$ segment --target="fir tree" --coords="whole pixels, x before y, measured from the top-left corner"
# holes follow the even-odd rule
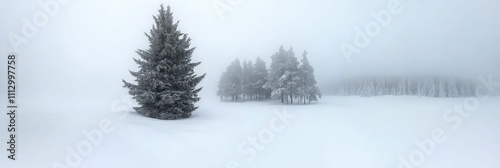
[[[446,87],[447,88],[445,85],[445,80],[441,79],[437,82],[439,82],[438,85],[438,97],[447,97]]]
[[[149,34],[145,33],[149,41],[149,48],[146,50],[138,50],[137,54],[142,58],[133,60],[139,65],[140,70],[136,72],[130,71],[131,75],[135,77],[136,84],[134,84],[124,81],[124,87],[129,89],[129,92],[141,107],[133,107],[137,112],[151,118],[164,119],[177,119],[190,117],[192,112],[198,108],[194,106],[195,102],[199,101],[198,92],[203,88],[196,88],[197,84],[204,78],[205,74],[201,76],[197,76],[194,72],[194,68],[202,62],[191,62],[191,58],[194,48],[190,48],[190,38],[185,34],[180,32],[177,28],[179,22],[173,23],[173,15],[168,5],[166,11],[162,4],[158,15],[153,17],[155,22]]]
[[[259,57],[257,57],[254,67],[254,84],[255,92],[258,96],[257,97],[258,100],[262,100],[262,99],[270,97],[271,91],[270,89],[264,87],[264,84],[266,84],[268,80],[268,71],[266,67],[266,63]]]
[[[227,69],[228,77],[228,93],[231,97],[231,100],[234,101],[238,101],[238,99],[243,92],[242,89],[242,68],[239,59],[235,59]]]
[[[243,63],[241,78],[242,78],[242,86],[244,97],[251,99],[251,98],[253,94],[253,88],[252,86],[254,73],[253,66],[251,61],[246,61],[246,59]]]
[[[282,45],[277,52],[273,55],[271,57],[272,62],[271,62],[268,80],[264,87],[269,89],[272,90],[271,96],[275,98],[280,98],[283,104],[285,100],[285,96],[282,84],[281,85],[279,81],[285,72],[286,70],[284,65],[285,65],[287,59],[286,57],[287,53],[286,49],[285,51]]]
[[[290,98],[290,103],[293,104],[293,100],[294,98],[298,93],[298,83],[300,80],[298,66],[299,68],[299,63],[297,59],[294,54],[292,47],[290,47],[285,57],[286,59],[284,66],[285,70],[285,72],[282,76],[279,81],[281,88],[284,92],[284,95]],[[288,102],[288,98],[286,98],[287,104]]]
[[[448,85],[447,91],[448,89],[448,96],[451,97],[458,97],[459,95],[458,88],[456,84],[455,79],[450,79],[448,84],[447,87]]]
[[[230,96],[228,88],[229,88],[229,79],[227,71],[223,73],[218,84],[218,88],[217,95],[219,96],[221,101],[223,101],[227,98],[226,97]]]
[[[301,61],[302,63],[299,68],[300,70],[300,84],[299,93],[302,98],[304,105],[307,101],[309,103],[312,101],[317,101],[318,99],[316,98],[321,97],[321,93],[316,85],[317,81],[315,80],[314,69],[310,64],[307,58],[307,51],[304,51],[303,57]],[[375,89],[371,87],[374,87],[373,82],[369,90],[373,90]]]

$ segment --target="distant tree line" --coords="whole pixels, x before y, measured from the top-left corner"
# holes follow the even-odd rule
[[[314,69],[310,64],[307,58],[307,53],[305,50],[300,64],[295,55],[292,48],[287,51],[281,46],[278,52],[271,56],[272,62],[268,71],[266,64],[259,56],[254,63],[244,60],[241,66],[239,59],[234,60],[223,73],[219,81],[217,94],[222,101],[262,100],[271,98],[280,99],[282,103],[293,104],[295,100],[300,103],[306,104],[312,101],[317,101],[322,96],[316,84],[314,73]]]
[[[393,95],[412,95],[432,97],[469,97],[477,95],[476,90],[477,83],[472,80],[461,78],[455,78],[432,76],[425,77],[395,77],[373,78],[364,78],[345,80],[340,80],[328,88],[328,94],[337,95],[349,95],[370,96]]]

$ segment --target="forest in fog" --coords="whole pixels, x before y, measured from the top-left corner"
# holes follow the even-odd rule
[[[378,78],[374,77],[345,80],[339,80],[326,89],[326,93],[332,95],[348,95],[371,96],[394,95],[411,95],[433,97],[439,97],[443,98],[450,97],[471,97],[480,94],[476,87],[480,83],[467,78],[455,78],[431,76],[429,77],[380,77]]]

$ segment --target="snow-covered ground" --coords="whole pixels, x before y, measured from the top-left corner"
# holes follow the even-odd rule
[[[414,167],[431,168],[490,168],[500,165],[500,110],[500,96],[484,100],[457,98],[447,99],[403,96],[363,97],[342,97],[326,96],[317,103],[306,105],[284,105],[276,101],[224,102],[219,102],[217,97],[205,97],[197,104],[201,107],[195,112],[192,118],[173,121],[164,121],[142,117],[134,113],[122,113],[117,111],[127,109],[126,99],[106,99],[89,101],[89,103],[72,103],[68,100],[39,100],[40,106],[32,106],[20,109],[19,120],[17,161],[8,161],[2,156],[2,162],[6,162],[7,167],[33,168],[52,167],[119,168],[146,167],[207,167],[214,168],[239,167],[274,168],[278,167],[299,168],[307,167],[384,168]]]

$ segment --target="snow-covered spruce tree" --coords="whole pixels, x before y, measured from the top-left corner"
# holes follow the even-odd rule
[[[438,85],[438,97],[448,97],[448,95],[446,91],[447,86],[445,86],[445,80],[441,79],[439,79],[438,81],[437,79]]]
[[[366,97],[370,97],[374,95],[375,95],[375,86],[373,80],[370,80],[368,83],[363,86],[363,90],[362,91],[361,96]]]
[[[242,68],[239,59],[235,59],[227,69],[226,71],[228,76],[228,87],[227,89],[232,101],[238,101],[238,99],[243,92],[242,89],[242,80],[241,76],[242,72]]]
[[[280,78],[282,77],[286,70],[285,67],[287,52],[288,51],[284,50],[283,46],[280,46],[279,51],[272,55],[271,58],[272,61],[270,67],[269,73],[268,80],[264,87],[265,88],[272,90],[271,95],[274,98],[278,98],[282,100],[280,101],[284,104],[285,98],[284,90],[282,84],[279,83]]]
[[[438,92],[438,88],[437,84],[435,80],[435,78],[429,78],[427,81],[427,86],[425,87],[429,88],[427,95],[429,97],[437,97],[439,96]]]
[[[223,73],[219,81],[218,85],[218,89],[217,94],[220,98],[221,101],[224,101],[226,98],[230,96],[228,89],[229,87],[229,79],[227,71]]]
[[[241,79],[242,77],[242,87],[244,98],[248,99],[252,99],[253,94],[253,90],[252,86],[254,73],[253,66],[251,61],[246,61],[246,59],[243,63],[242,72]]]
[[[279,84],[284,92],[286,104],[290,102],[292,105],[293,103],[294,96],[297,96],[298,92],[298,84],[300,80],[299,73],[299,63],[293,51],[292,47],[289,47],[291,48],[287,51],[285,65],[284,63],[285,71],[285,72],[279,80]]]
[[[448,97],[458,97],[459,95],[458,89],[456,83],[456,79],[450,79],[448,82],[447,86],[448,86],[447,90],[448,92]]]
[[[253,86],[257,95],[257,99],[260,100],[262,100],[270,97],[271,93],[271,90],[267,88],[264,87],[264,85],[268,80],[268,71],[266,67],[266,63],[259,57],[257,57],[254,67],[254,81]]]
[[[321,98],[321,94],[318,87],[316,86],[317,82],[315,79],[314,70],[314,69],[310,64],[308,61],[307,56],[307,51],[304,51],[302,60],[301,61],[302,63],[299,68],[300,73],[299,92],[299,96],[301,96],[301,98],[304,104],[306,104],[306,102],[310,103],[312,101],[317,101],[319,96]]]
[[[190,117],[192,112],[198,108],[193,105],[200,99],[197,94],[203,88],[196,88],[197,84],[204,78],[205,74],[201,76],[197,76],[194,72],[194,68],[202,62],[191,62],[191,58],[194,48],[190,48],[190,38],[185,34],[177,30],[178,22],[173,23],[173,15],[168,5],[167,10],[161,5],[158,16],[153,16],[155,22],[149,34],[145,33],[150,43],[148,50],[137,50],[140,59],[134,59],[139,66],[140,70],[136,72],[129,71],[136,79],[137,85],[124,81],[124,87],[129,88],[129,92],[141,107],[133,107],[137,112],[151,118],[164,119],[177,119]]]

